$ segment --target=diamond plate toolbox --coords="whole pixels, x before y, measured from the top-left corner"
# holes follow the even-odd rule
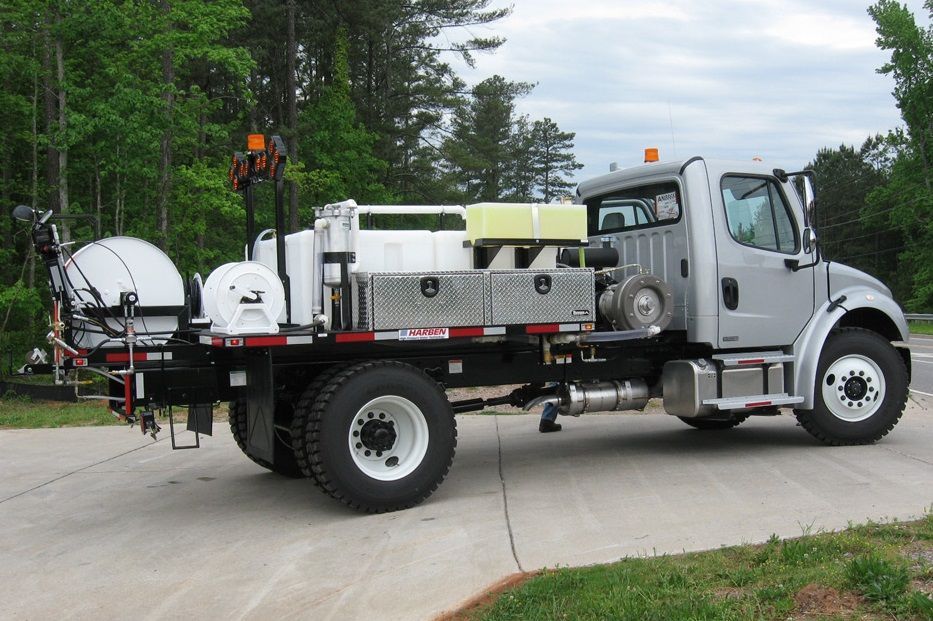
[[[360,320],[369,322],[369,328],[374,330],[431,327],[486,326],[485,305],[484,301],[486,273],[479,271],[440,271],[436,272],[376,272],[358,275],[361,293],[360,306]]]
[[[587,322],[595,320],[594,271],[586,268],[538,270],[528,269],[516,270],[490,271],[486,296],[488,307],[487,317],[491,325],[501,325],[535,323]]]

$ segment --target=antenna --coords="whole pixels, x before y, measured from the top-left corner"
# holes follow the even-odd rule
[[[676,160],[677,153],[676,148],[676,143],[675,139],[673,122],[672,117],[672,109],[670,100],[668,100],[669,116],[670,128],[671,132],[672,146],[673,154]]]

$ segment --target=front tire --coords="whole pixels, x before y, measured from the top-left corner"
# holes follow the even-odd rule
[[[457,438],[454,414],[446,395],[439,385],[422,371],[409,365],[393,361],[376,361],[357,364],[343,369],[328,381],[308,405],[305,399],[300,400],[308,410],[299,414],[307,420],[304,443],[310,469],[321,488],[334,498],[358,510],[375,513],[409,508],[426,499],[445,478],[453,459]]]
[[[794,410],[799,422],[812,435],[827,445],[851,445],[873,443],[888,434],[903,414],[908,395],[908,374],[903,360],[890,342],[876,333],[861,328],[847,328],[832,332],[823,347],[817,371],[813,410]]]

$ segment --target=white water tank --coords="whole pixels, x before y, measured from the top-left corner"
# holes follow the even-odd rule
[[[435,270],[434,241],[431,232],[426,230],[360,230],[357,239],[357,264],[359,272],[401,271],[401,272]]]
[[[314,230],[306,230],[285,236],[286,271],[290,285],[290,297],[291,323],[299,325],[307,325],[313,322],[314,289],[321,286],[320,275],[315,274],[314,261],[316,239]],[[265,265],[277,274],[278,270],[276,238],[258,240],[254,247],[254,260]],[[279,323],[286,323],[286,315],[284,307],[278,318]]]
[[[164,344],[178,328],[178,317],[185,309],[185,297],[183,281],[177,269],[169,257],[153,244],[138,238],[119,236],[93,242],[76,251],[64,266],[78,312],[93,318],[105,314],[107,318],[99,318],[117,333],[124,330],[123,311],[120,305],[120,293],[134,291],[138,294],[138,308],[135,312],[134,326],[140,343],[145,346]],[[88,323],[75,320],[72,325],[75,343],[80,348],[92,348],[108,339],[101,329]],[[100,294],[101,302],[96,301],[91,292],[92,287]],[[119,341],[103,346],[124,347]]]

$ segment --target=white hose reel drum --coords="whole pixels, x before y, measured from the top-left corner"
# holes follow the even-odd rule
[[[212,320],[211,331],[232,335],[249,334],[273,334],[279,332],[278,319],[285,307],[285,295],[284,288],[277,274],[264,264],[252,261],[223,264],[211,273],[204,284],[204,307],[208,317]]]
[[[618,330],[633,330],[655,326],[662,330],[668,326],[673,316],[673,292],[671,286],[660,278],[651,274],[634,275],[621,283],[615,284],[604,291],[599,299],[599,311]]]
[[[134,320],[136,333],[142,345],[159,345],[165,343],[178,328],[178,319],[185,306],[185,296],[183,280],[170,258],[161,250],[149,242],[133,237],[117,236],[90,243],[75,252],[64,266],[75,306],[86,315],[100,315],[102,311],[90,291],[92,288],[97,291],[104,306],[111,309],[102,320],[117,333],[123,332],[123,313],[120,309],[120,293],[136,291],[139,305]],[[75,345],[82,348],[91,348],[109,339],[97,326],[74,319],[73,325]],[[121,342],[115,341],[104,346],[124,346]]]

